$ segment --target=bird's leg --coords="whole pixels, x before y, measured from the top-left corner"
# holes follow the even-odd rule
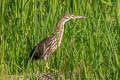
[[[48,56],[45,56],[44,59],[47,71],[48,70],[50,69],[48,65]]]
[[[55,72],[59,72],[57,70],[53,69],[51,69],[48,65],[48,60],[46,63],[46,68],[47,70],[51,70]]]
[[[54,72],[58,72],[58,70],[52,69],[48,66],[48,57],[46,55],[44,58],[47,71],[50,70]]]
[[[51,69],[50,68],[48,65],[48,62],[47,60],[46,65],[47,70]]]
[[[45,63],[47,71],[50,70],[54,72],[58,72],[58,70],[50,68],[48,65],[48,61],[45,62],[47,63]]]

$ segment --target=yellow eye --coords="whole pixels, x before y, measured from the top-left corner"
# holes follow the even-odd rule
[[[74,15],[71,16],[74,17]]]
[[[74,17],[74,15],[70,15],[70,17]]]

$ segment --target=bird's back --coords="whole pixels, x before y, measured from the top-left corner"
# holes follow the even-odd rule
[[[33,60],[36,60],[42,58],[44,59],[47,55],[47,57],[56,50],[57,46],[57,43],[56,38],[53,34],[53,36],[51,36],[42,40],[40,43],[35,46],[31,52],[29,57]]]

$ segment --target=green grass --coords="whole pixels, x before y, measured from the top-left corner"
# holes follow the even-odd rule
[[[14,75],[19,76],[17,75],[29,76],[32,80],[37,78],[32,74],[39,72],[41,73],[46,72],[45,64],[41,59],[32,63],[27,63],[29,54],[32,48],[44,38],[50,36],[53,31],[58,20],[64,13],[70,13],[78,15],[86,16],[86,19],[76,20],[71,20],[65,24],[65,30],[62,41],[61,45],[51,57],[49,60],[49,66],[56,69],[60,72],[63,72],[62,79],[70,79],[74,80],[89,79],[116,80],[120,79],[120,24],[120,1],[118,0],[62,0],[18,0],[20,1],[14,0],[1,0],[0,3],[0,79],[10,79],[5,76]],[[61,79],[59,75],[57,79]]]

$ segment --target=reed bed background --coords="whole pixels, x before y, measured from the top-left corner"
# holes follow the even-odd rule
[[[65,13],[69,13],[88,17],[86,19],[76,20],[71,20],[65,24],[65,31],[63,37],[62,44],[51,57],[49,60],[49,67],[59,70],[58,71],[63,73],[62,77],[58,76],[57,77],[58,80],[62,78],[63,80],[68,79],[74,80],[87,79],[95,79],[116,80],[120,79],[120,24],[119,26],[120,20],[120,0],[1,0],[0,3],[0,79],[9,79],[9,75],[17,76],[21,75],[24,76],[28,76],[31,80],[35,79],[39,79],[38,77],[34,77],[33,74],[38,73],[42,73],[47,72],[44,62],[41,60],[36,61],[31,64],[28,60],[29,54],[32,48],[44,38],[50,36],[53,31],[59,18]],[[47,71],[50,72],[52,71]]]

